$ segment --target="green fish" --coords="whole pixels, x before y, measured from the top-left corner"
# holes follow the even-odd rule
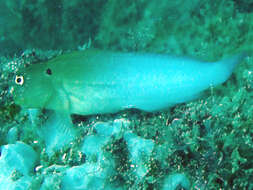
[[[152,111],[161,110],[179,103],[187,102],[196,98],[204,90],[208,88],[222,83],[228,79],[237,63],[241,62],[245,55],[239,54],[227,59],[212,63],[204,62],[184,57],[179,57],[160,54],[138,53],[125,53],[95,50],[90,48],[89,50],[74,52],[61,55],[47,62],[31,65],[16,74],[13,90],[13,95],[15,103],[27,108],[44,108],[69,113],[84,115],[110,113],[114,113],[127,108],[135,108],[147,111]]]

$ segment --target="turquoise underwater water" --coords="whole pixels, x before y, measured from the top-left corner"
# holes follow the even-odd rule
[[[134,2],[123,0],[94,0],[52,1],[48,0],[35,2],[31,0],[0,0],[0,72],[1,76],[0,115],[0,143],[1,147],[0,166],[0,190],[43,190],[142,189],[162,189],[166,190],[183,189],[253,189],[253,63],[251,53],[251,47],[253,43],[252,23],[253,19],[253,1],[217,0],[188,0],[166,1],[145,0]],[[155,112],[145,112],[137,109],[125,110],[112,114],[101,114],[88,116],[78,115],[71,115],[71,122],[67,116],[52,110],[40,109],[27,109],[16,104],[13,99],[12,86],[18,69],[29,65],[48,60],[55,56],[76,50],[83,50],[88,48],[125,52],[142,52],[168,54],[192,57],[198,60],[212,62],[244,52],[248,52],[248,56],[237,65],[232,74],[224,84],[209,87],[198,99]],[[221,74],[213,77],[219,78]]]

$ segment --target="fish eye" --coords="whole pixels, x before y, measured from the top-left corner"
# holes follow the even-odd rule
[[[52,75],[52,71],[49,67],[46,71],[46,72],[48,75]]]
[[[24,81],[24,77],[22,76],[16,76],[15,81],[15,83],[19,85],[23,85]]]

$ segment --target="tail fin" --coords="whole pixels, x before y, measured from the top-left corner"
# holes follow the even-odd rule
[[[212,85],[216,85],[220,84],[224,82],[229,78],[237,64],[238,64],[243,61],[243,59],[249,54],[245,53],[241,53],[236,55],[235,55],[231,57],[223,59],[222,60],[217,62],[214,64],[214,68],[216,76],[212,81]]]
[[[243,52],[241,53],[240,53],[231,57],[223,59],[220,64],[224,64],[227,70],[230,74],[229,75],[232,73],[237,64],[241,63],[245,58],[246,56],[247,58],[248,53],[244,52]]]

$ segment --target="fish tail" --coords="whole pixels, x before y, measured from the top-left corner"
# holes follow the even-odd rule
[[[244,58],[249,54],[245,53],[240,53],[231,57],[225,58],[220,61],[215,63],[214,66],[215,73],[216,77],[213,78],[211,83],[213,84],[211,85],[217,85],[222,83],[226,81],[230,76],[237,65],[238,64],[242,62]]]
[[[230,73],[232,73],[234,69],[237,65],[238,64],[242,62],[248,55],[248,53],[246,52],[241,52],[243,53],[239,53],[231,57],[226,58],[222,60],[222,64],[226,67],[226,70]]]

